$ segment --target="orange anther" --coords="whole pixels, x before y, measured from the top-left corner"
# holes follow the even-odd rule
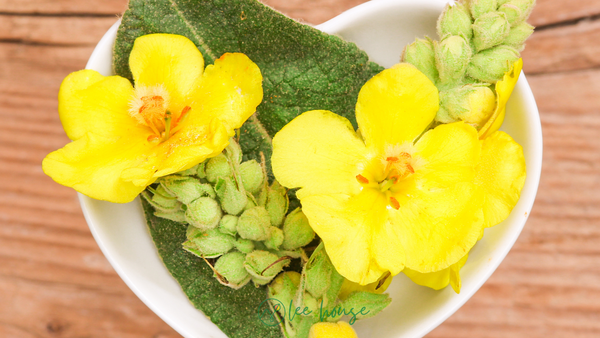
[[[191,107],[187,106],[185,106],[182,111],[179,117],[176,122],[176,124],[180,122],[186,115],[191,109]]]
[[[399,210],[400,206],[399,202],[394,197],[390,197],[390,203],[393,208],[397,210]]]
[[[391,162],[397,162],[399,161],[398,157],[388,157],[387,156],[386,161]]]
[[[152,142],[156,141],[160,139],[160,137],[156,135],[151,135],[149,136],[148,136],[147,140],[148,142]]]
[[[407,169],[410,173],[414,174],[415,172],[414,168],[408,163],[406,165]]]
[[[356,176],[357,181],[360,183],[364,184],[368,184],[369,182],[369,180],[363,176],[359,174],[359,175]]]
[[[402,152],[398,155],[401,157],[405,159],[409,159],[413,157],[408,153],[404,152]]]

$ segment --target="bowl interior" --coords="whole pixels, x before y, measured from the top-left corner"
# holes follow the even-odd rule
[[[535,101],[524,75],[521,76],[507,107],[507,115],[502,129],[523,146],[527,165],[527,177],[520,201],[506,221],[486,231],[483,239],[474,247],[465,266],[461,271],[462,291],[457,296],[450,287],[439,292],[417,285],[401,274],[395,277],[388,291],[393,300],[390,306],[380,314],[370,319],[359,321],[353,325],[360,337],[396,338],[401,337],[421,337],[441,323],[467,301],[491,275],[506,255],[516,240],[530,212],[537,190],[541,168],[542,140],[540,120]],[[80,202],[91,231],[103,252],[117,272],[138,297],[165,321],[185,337],[226,337],[215,325],[191,305],[177,283],[171,277],[158,256],[146,227],[139,199],[127,204],[113,204],[96,200],[80,195]],[[317,27],[326,32],[339,35],[355,43],[369,54],[371,60],[388,67],[398,62],[403,48],[417,37],[429,36],[436,37],[435,29],[436,21],[447,1],[443,0],[375,0],[356,7]],[[116,35],[117,23],[106,34],[97,47],[88,63],[87,68],[96,70],[105,75],[112,75],[111,58],[112,46]]]

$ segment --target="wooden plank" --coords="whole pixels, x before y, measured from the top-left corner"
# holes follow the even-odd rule
[[[124,12],[127,7],[128,0],[88,0],[84,1],[78,0],[16,0],[0,0],[0,13],[28,14],[48,14],[69,15],[84,14],[107,15],[115,15]]]
[[[313,24],[319,24],[324,22],[349,9],[367,1],[367,0],[289,0],[261,0],[263,3],[272,7],[288,16],[303,22]]]
[[[600,2],[596,0],[578,0],[574,1],[554,0],[537,0],[537,4],[528,21],[535,26],[540,26],[553,24],[598,15],[600,14]]]
[[[95,46],[110,26],[117,21],[117,17],[109,17],[95,18],[91,21],[89,17],[51,17],[29,16],[0,15],[0,41],[13,41],[25,43],[48,44],[75,45],[88,45]]]
[[[524,59],[524,70],[527,74],[559,72],[577,70],[600,67],[600,45],[596,42],[600,40],[600,19],[595,20],[585,20],[573,25],[563,26],[544,30],[534,33],[527,43],[522,55]]]

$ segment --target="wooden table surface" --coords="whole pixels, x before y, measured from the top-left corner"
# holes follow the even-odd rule
[[[145,306],[120,279],[100,251],[85,222],[74,191],[56,184],[42,172],[40,163],[45,155],[69,142],[60,124],[57,112],[57,94],[61,80],[69,73],[83,68],[95,45],[126,7],[127,0],[0,0],[0,337],[20,338],[39,337],[180,337],[177,333]],[[600,337],[600,0],[539,0],[530,22],[538,27],[523,53],[525,70],[539,106],[544,136],[543,172],[537,199],[525,229],[511,252],[486,284],[455,314],[427,337]],[[265,2],[291,17],[318,24],[365,0],[269,0]]]

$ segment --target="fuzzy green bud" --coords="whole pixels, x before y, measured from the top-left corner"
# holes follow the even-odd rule
[[[453,6],[447,5],[443,14],[438,18],[437,27],[438,36],[442,38],[449,34],[451,35],[463,36],[466,40],[470,40],[473,36],[473,32],[471,27],[472,23],[472,19],[468,9],[462,3],[457,3]]]
[[[494,112],[496,105],[496,98],[492,90],[487,85],[466,85],[446,90],[440,91],[440,109],[436,117],[436,121],[443,123],[450,123],[458,121],[463,121],[474,126],[479,127],[485,123]]]
[[[349,323],[352,325],[354,320],[372,317],[380,312],[391,303],[392,299],[386,294],[380,294],[363,291],[358,291],[350,294],[341,304],[342,308],[349,309],[354,309],[357,314],[351,318]],[[360,311],[363,309],[364,307],[364,311]]]
[[[188,205],[185,213],[186,221],[190,224],[205,231],[210,229],[214,229],[219,223],[222,213],[219,204],[213,199],[209,197],[201,197],[192,202]]]
[[[248,200],[246,205],[244,208],[244,210],[247,210],[252,208],[258,206],[258,204],[256,201],[256,200],[253,195],[248,192],[247,191],[247,196]]]
[[[469,7],[472,17],[476,19],[485,14],[496,11],[498,7],[496,0],[469,0]]]
[[[500,12],[491,12],[483,15],[476,19],[473,25],[473,29],[474,35],[473,42],[477,52],[496,46],[502,43],[509,34],[510,30],[510,25],[504,13]]]
[[[243,156],[242,151],[240,146],[234,138],[230,138],[228,146],[225,149],[225,153],[228,159],[229,159],[233,162],[231,163],[239,164],[242,162],[242,158]]]
[[[254,160],[250,160],[242,163],[239,168],[239,173],[244,186],[245,190],[251,193],[255,193],[259,191],[262,186],[264,179],[263,170],[260,164]]]
[[[318,313],[319,311],[320,300],[318,300],[309,293],[305,291],[302,299],[303,305],[302,303],[302,308],[306,307],[310,311],[313,313]]]
[[[194,176],[197,174],[198,166],[198,165],[195,166],[186,170],[181,171],[177,173],[176,174],[176,175],[185,176]]]
[[[207,161],[200,163],[197,167],[196,176],[200,178],[206,178],[206,174],[205,170],[207,162]]]
[[[435,62],[435,55],[434,46],[432,40],[428,38],[426,39],[417,39],[413,43],[406,46],[402,55],[402,61],[413,65],[423,73],[435,84],[439,81],[439,74]]]
[[[264,285],[269,283],[283,268],[285,266],[289,264],[289,260],[284,259],[280,259],[277,255],[267,251],[257,250],[245,256],[244,266],[248,272],[252,277],[253,282],[258,285]]]
[[[289,205],[289,201],[287,193],[284,187],[283,187],[276,181],[274,181],[268,193],[267,200],[265,207],[268,212],[270,217],[271,225],[278,227],[282,225],[284,217],[288,210]]]
[[[525,42],[534,31],[534,27],[526,22],[521,22],[511,28],[509,34],[505,40],[504,40],[503,44],[513,47],[519,51],[523,51]]]
[[[228,234],[233,236],[237,234],[237,230],[236,229],[237,227],[238,217],[231,215],[224,215],[221,219],[219,223],[219,230],[223,233]]]
[[[239,217],[237,225],[237,232],[242,238],[257,241],[262,241],[267,240],[270,236],[271,228],[269,215],[265,208],[261,207],[254,207],[243,212],[241,216]]]
[[[510,31],[510,25],[506,19],[506,14],[499,12],[492,13],[488,13],[481,16],[477,19],[473,25],[473,43],[477,52],[496,46],[502,43]]]
[[[263,243],[265,244],[267,248],[274,250],[278,250],[282,243],[283,243],[284,237],[283,231],[279,228],[271,226],[271,231],[270,237]]]
[[[214,258],[222,255],[230,251],[234,246],[235,239],[229,235],[221,233],[218,229],[213,229],[195,236],[194,238],[183,243],[183,248],[188,251],[200,257],[209,258]]]
[[[248,201],[248,198],[242,184],[235,183],[233,178],[229,177],[223,178],[219,177],[215,185],[215,190],[221,202],[221,206],[226,213],[233,215],[237,215],[243,211]]]
[[[508,46],[501,45],[483,51],[475,55],[472,59],[467,69],[467,74],[471,77],[485,83],[495,83],[503,78],[504,74],[509,71],[512,64],[519,59],[519,53],[515,48]]]
[[[142,192],[142,197],[149,203],[157,210],[167,213],[172,212],[177,212],[182,210],[182,203],[178,201],[176,197],[167,192],[163,187],[159,185],[154,191],[152,195],[147,191]]]
[[[285,312],[296,295],[297,290],[300,283],[301,276],[298,272],[292,271],[287,271],[278,275],[268,286],[268,297],[277,300],[278,302],[280,313],[285,316]]]
[[[235,289],[239,289],[250,281],[251,278],[244,266],[246,256],[242,252],[230,252],[220,257],[215,264],[214,269],[220,276],[225,278],[224,282],[221,278],[217,278],[221,283]]]
[[[231,177],[233,173],[231,166],[228,159],[225,155],[220,154],[208,160],[205,168],[206,178],[209,182],[214,183],[216,182],[218,178],[222,178]]]
[[[255,245],[253,241],[247,239],[239,238],[234,242],[234,244],[235,248],[239,251],[243,253],[249,253],[255,250]]]
[[[318,299],[325,295],[331,284],[331,277],[335,270],[326,253],[323,245],[321,244],[313,253],[304,267],[305,279],[305,290],[311,293],[311,295]]]
[[[434,42],[436,65],[438,69],[441,83],[445,84],[454,83],[458,81],[462,78],[472,56],[472,52],[468,42],[463,37],[457,36],[448,36],[440,42]]]
[[[282,249],[287,250],[294,250],[310,243],[314,239],[315,233],[310,226],[307,218],[301,210],[298,207],[287,216],[284,222],[283,229],[284,239],[282,245]]]
[[[157,217],[168,219],[177,222],[182,223],[186,222],[185,211],[181,210],[174,212],[165,212],[157,210],[153,214]]]
[[[181,176],[166,176],[161,181],[161,186],[162,186],[184,204],[188,204],[197,199],[204,196],[208,196],[212,198],[217,197],[212,187],[208,184],[202,183],[197,179],[193,177]]]
[[[527,19],[531,12],[533,8],[535,1],[531,0],[511,0],[501,5],[498,11],[506,14],[507,19],[510,24],[514,26],[522,22]]]

